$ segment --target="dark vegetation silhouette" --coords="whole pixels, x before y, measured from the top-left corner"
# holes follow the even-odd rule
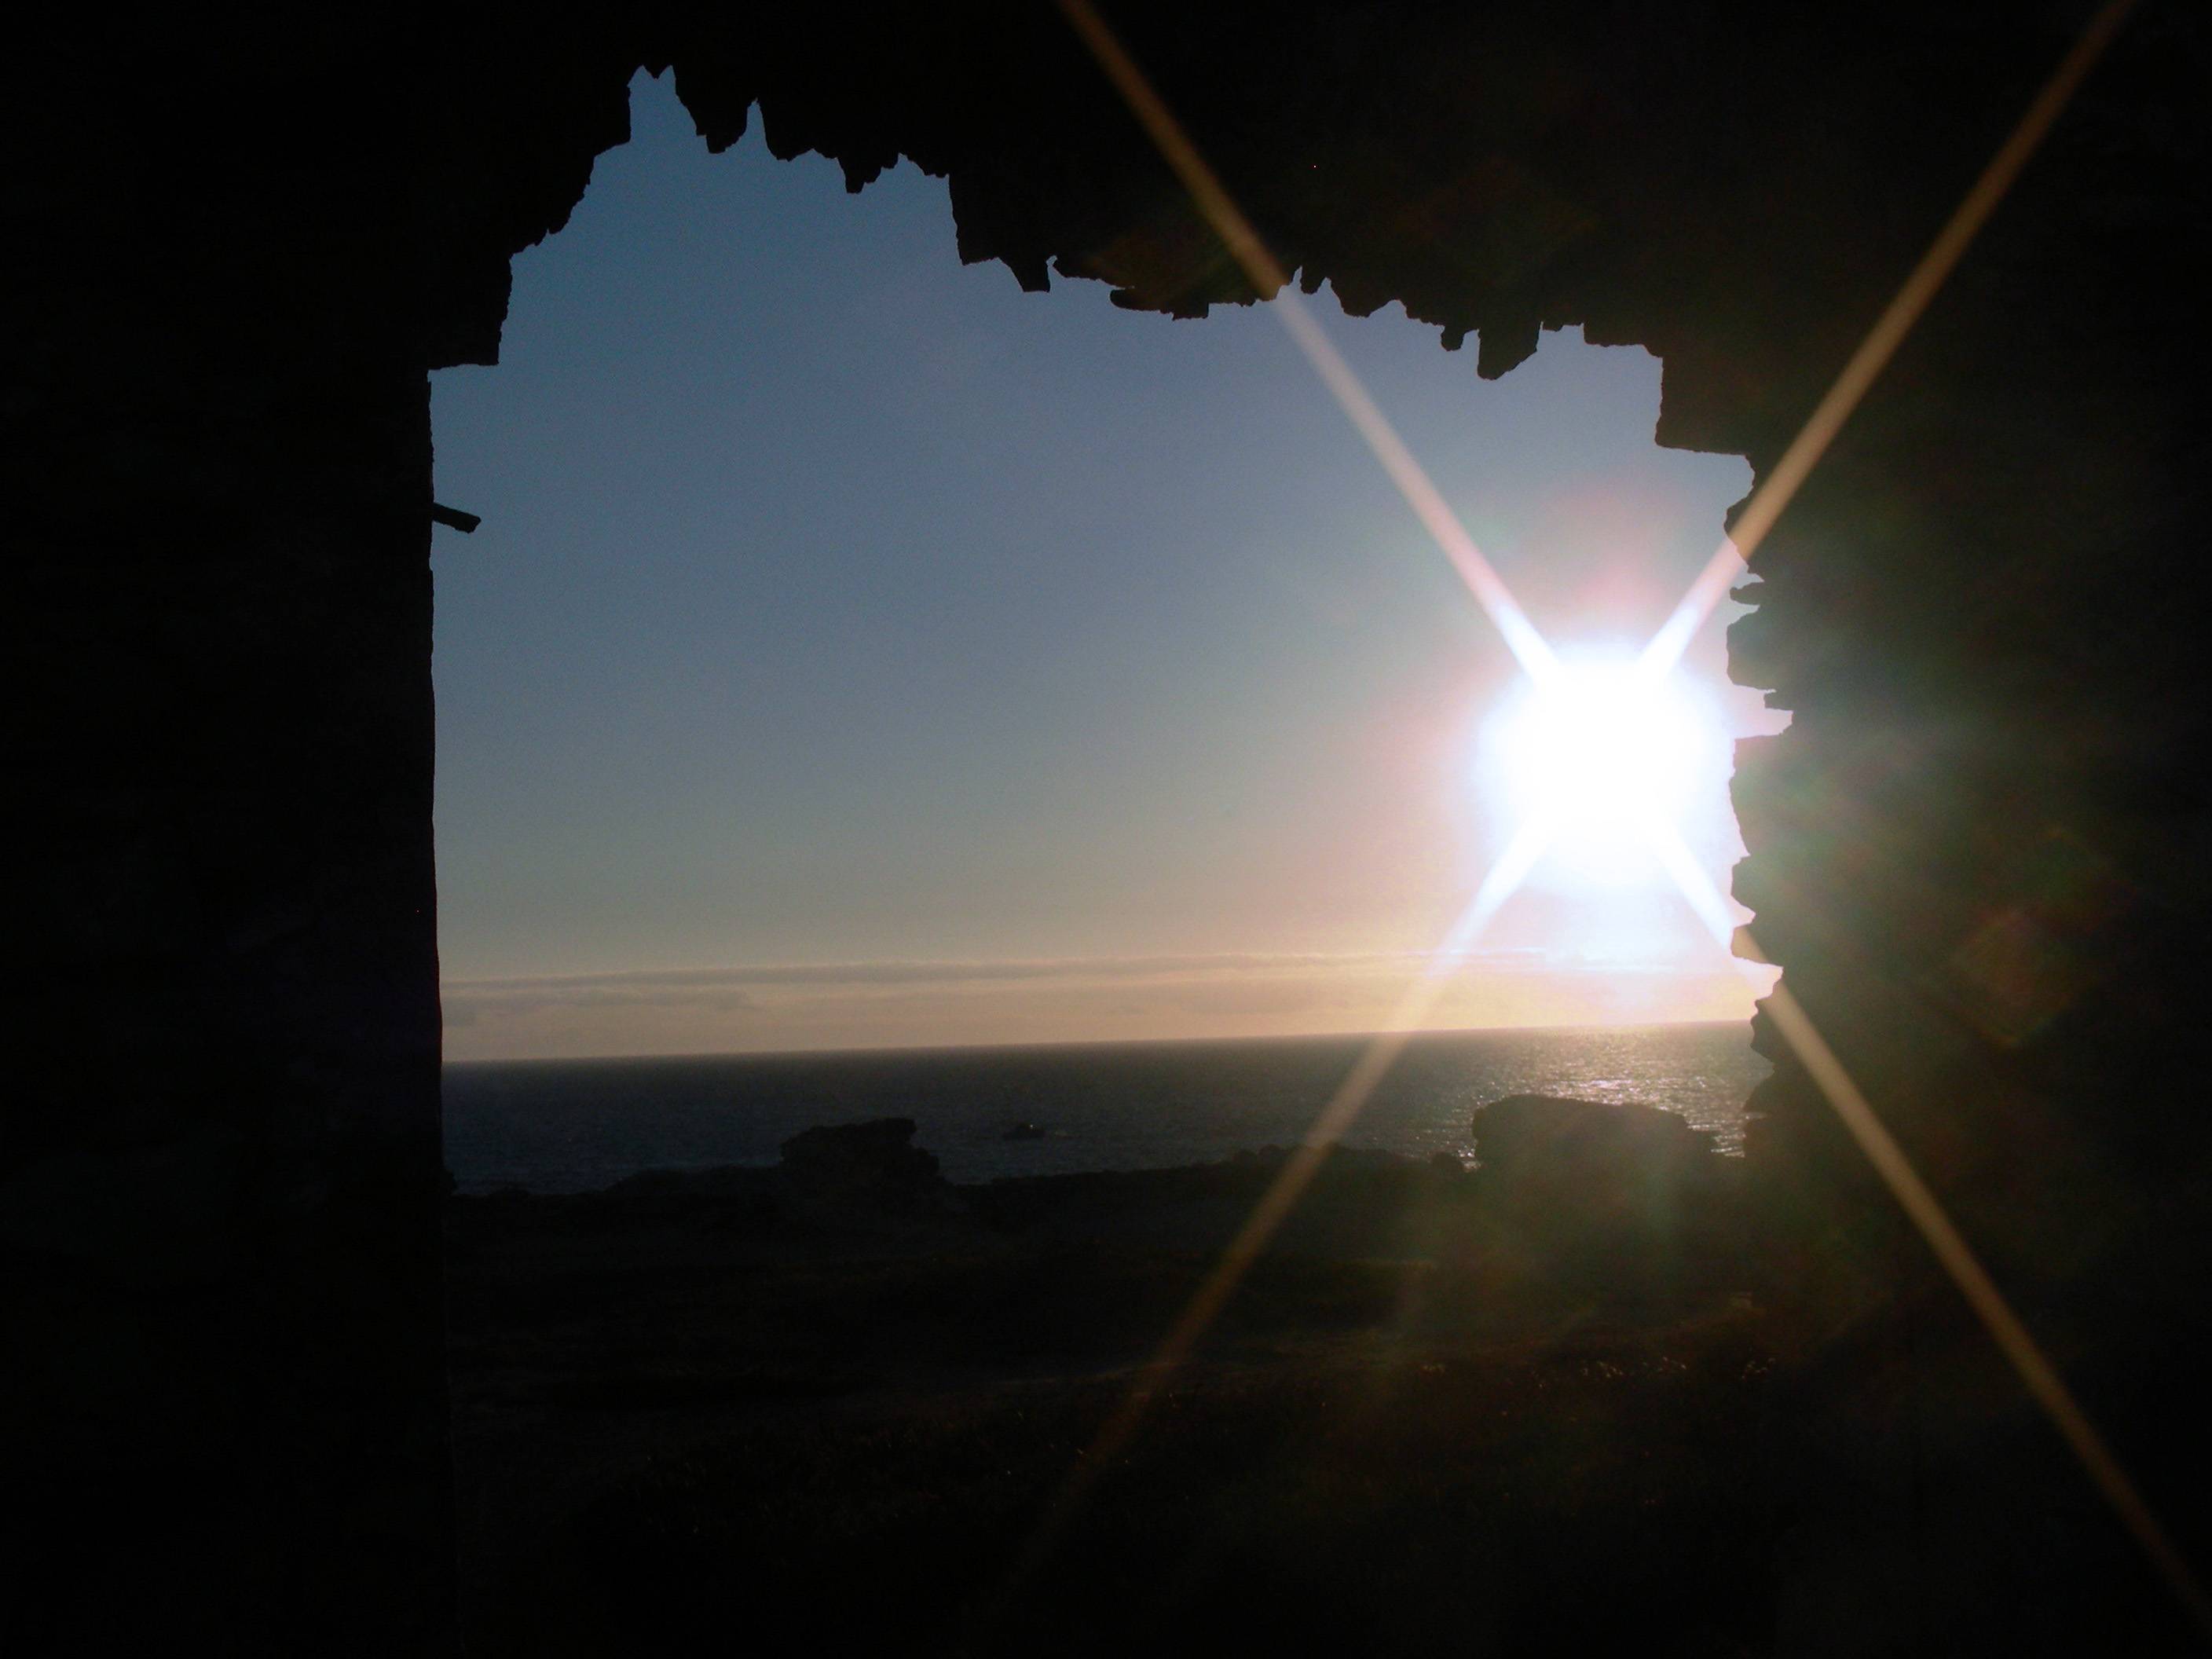
[[[757,109],[777,154],[818,149],[857,187],[901,155],[948,177],[963,258],[1003,260],[1024,286],[1107,280],[1123,303],[1192,315],[1255,297],[1052,8],[322,7],[268,29],[246,15],[88,6],[19,25],[9,54],[4,453],[17,649],[21,987],[0,1172],[12,1653],[216,1644],[234,1650],[408,1652],[450,1645],[457,1557],[447,1409],[427,560],[433,509],[426,371],[496,359],[509,261],[577,201],[636,70],[668,68],[708,143],[726,145]],[[2195,998],[2212,891],[2204,880],[2205,13],[2180,3],[2142,5],[1757,557],[1756,609],[1731,634],[1733,669],[1796,720],[1740,754],[1738,891],[1762,945],[2038,1332],[2189,1555],[2212,1529],[2203,1433],[2209,1024]],[[1526,1513],[1492,1505],[1466,1456],[1536,1352],[1401,1417],[1440,1450],[1414,1455],[1329,1439],[1340,1395],[1208,1393],[1139,1443],[1133,1486],[1069,1536],[1056,1593],[1039,1580],[1013,1604],[1009,1630],[1104,1630],[1146,1607],[1236,1646],[1458,1628],[1510,1651],[1613,1617],[1675,1650],[2154,1652],[2187,1634],[1763,1020],[1775,1064],[1743,1177],[1770,1288],[1760,1405],[1737,1409],[1729,1362],[1693,1362],[1715,1407],[1680,1419],[1657,1499],[1678,1528],[1612,1530],[1638,1489],[1607,1454],[1577,1463],[1573,1409],[1524,1410],[1493,1466],[1549,1471]],[[1359,313],[1401,300],[1481,374],[1516,363],[1546,325],[1666,361],[1661,443],[1743,453],[1766,475],[1861,333],[2081,26],[2088,8],[1410,3],[1115,7],[1113,21],[1279,259]],[[815,1553],[780,1579],[830,1627],[854,1575],[924,1593],[947,1551],[1020,1529],[987,1493],[952,1504],[956,1526],[896,1522],[999,1432],[981,1395],[918,1427],[877,1431],[823,1413],[696,1480],[673,1469],[605,1510],[583,1556],[628,1594],[738,1629],[793,1535]],[[1195,1492],[1219,1498],[1164,1571],[1132,1591],[1129,1568]],[[1005,1466],[1034,1476],[1081,1436],[1079,1401]],[[1498,1584],[1550,1600],[1556,1623],[1483,1624]],[[456,1374],[465,1405],[476,1309],[457,1268]],[[1662,1407],[1660,1377],[1603,1395],[1631,1425]],[[1725,1558],[1737,1600],[1712,1612],[1685,1588]],[[778,1527],[775,1495],[801,1492],[805,1525]],[[1747,1526],[1744,1470],[1775,1495]],[[618,1301],[592,1315],[606,1342],[625,1329]]]
[[[1754,1434],[1773,1370],[1766,1327],[1751,1294],[1742,1165],[1657,1109],[1520,1097],[1475,1115],[1483,1167],[1340,1149],[1197,1359],[1171,1376],[1144,1435],[1119,1452],[1049,1556],[1015,1578],[1038,1513],[1084,1459],[1164,1330],[1283,1164],[1285,1148],[1258,1149],[1215,1165],[946,1184],[903,1119],[813,1129],[787,1142],[780,1167],[636,1176],[597,1194],[457,1200],[448,1231],[465,1614],[482,1652],[678,1650],[744,1626],[911,1651],[1185,1651],[1315,1644],[1621,1642],[1663,1631],[1721,1652],[1755,1647],[1773,1612],[1745,1564],[1760,1559],[1783,1489],[1759,1467]],[[1606,1595],[1572,1593],[1603,1559]]]

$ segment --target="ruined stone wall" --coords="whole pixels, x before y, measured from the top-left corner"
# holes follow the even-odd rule
[[[411,165],[374,102],[396,42],[310,28],[283,40],[126,32],[36,67],[11,101],[11,237],[6,408],[15,720],[10,816],[21,837],[11,932],[21,955],[0,1176],[9,1557],[3,1644],[16,1651],[140,1651],[140,1644],[216,1651],[421,1651],[449,1621],[440,1230],[428,394],[420,358]]]
[[[18,1504],[50,1517],[30,1562],[49,1617],[315,1630],[324,1644],[406,1651],[446,1620],[436,1264],[436,1054],[425,370],[495,359],[512,254],[564,222],[599,151],[623,137],[630,73],[665,66],[714,145],[760,118],[776,154],[828,153],[857,188],[902,155],[949,177],[963,257],[1003,259],[1028,288],[1081,276],[1178,315],[1254,297],[1049,7],[979,4],[778,15],[678,3],[539,14],[322,8],[282,31],[100,11],[55,23],[11,64],[7,430],[23,787],[23,1089],[0,1143],[11,1418]],[[2197,545],[2207,505],[2198,307],[2206,162],[2205,31],[2191,8],[2149,3],[1759,559],[1760,609],[1733,636],[1738,674],[1797,714],[1791,731],[1744,756],[1736,795],[1752,855],[1736,884],[1798,994],[2180,1513],[2191,1471],[2153,1450],[2179,1397],[2124,1382],[2175,1364],[2203,1265],[2203,1022],[2186,992],[2207,920]],[[1398,299],[1501,374],[1559,325],[1664,356],[1663,443],[1744,453],[1763,474],[2081,21],[2084,7],[1141,5],[1112,15],[1282,261],[1364,311]],[[1796,1286],[1817,1281],[1846,1333],[1883,1308],[1941,1305],[1856,1160],[1780,1052],[1753,1153]],[[1972,1346],[1953,1314],[1925,1315],[1923,1342]]]

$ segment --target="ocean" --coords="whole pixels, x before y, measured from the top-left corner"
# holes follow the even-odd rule
[[[1355,1036],[1303,1038],[699,1057],[449,1064],[444,1073],[446,1159],[463,1193],[515,1186],[545,1194],[595,1189],[644,1170],[774,1164],[784,1139],[812,1126],[901,1115],[917,1121],[916,1144],[937,1154],[948,1179],[968,1183],[1006,1176],[1166,1167],[1218,1160],[1240,1150],[1298,1142],[1368,1040]],[[1680,1112],[1729,1151],[1741,1150],[1744,1100],[1771,1068],[1751,1051],[1748,1025],[1729,1024],[1426,1034],[1412,1040],[1344,1142],[1417,1156],[1473,1154],[1468,1118],[1477,1106],[1508,1094],[1540,1092],[1646,1103]],[[1008,1140],[1008,1128],[1034,1123],[1042,1138]]]

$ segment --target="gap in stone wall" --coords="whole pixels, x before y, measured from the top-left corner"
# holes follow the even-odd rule
[[[1265,308],[1218,307],[1204,326],[1119,310],[1090,282],[1024,295],[999,265],[958,266],[944,185],[904,164],[853,200],[821,157],[772,165],[756,131],[725,156],[708,156],[666,82],[637,78],[630,144],[607,153],[569,227],[519,259],[501,367],[435,377],[439,496],[485,519],[474,538],[438,533],[439,842],[449,1059],[1370,1030],[1388,1017],[1408,956],[1428,948],[1502,847],[1504,807],[1486,769],[1483,719],[1515,679],[1494,633]],[[1354,321],[1324,292],[1313,304],[1543,629],[1565,646],[1640,642],[1711,550],[1724,508],[1748,486],[1741,460],[1656,448],[1657,362],[1554,333],[1536,357],[1495,384],[1396,307]],[[1749,994],[1670,890],[1545,867],[1496,921],[1490,962],[1437,1024],[1559,1024],[1747,1016]],[[1774,730],[1782,720],[1725,680],[1723,607],[1685,662],[1719,734]],[[1720,884],[1738,851],[1723,752],[1699,778],[1686,827]]]

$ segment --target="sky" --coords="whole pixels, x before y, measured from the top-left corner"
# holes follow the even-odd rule
[[[454,1060],[1279,1034],[1374,1030],[1516,828],[1495,740],[1519,673],[1493,629],[1266,307],[1219,309],[1200,322],[1120,311],[1090,282],[1024,295],[1002,265],[960,265],[945,184],[904,164],[856,197],[822,157],[774,162],[757,136],[710,157],[665,82],[638,77],[630,143],[604,155],[568,227],[519,258],[501,363],[433,377],[437,497],[484,524],[435,532],[438,854],[447,1055]],[[1657,449],[1657,360],[1550,333],[1534,358],[1492,384],[1397,307],[1355,320],[1325,290],[1313,303],[1335,343],[1547,635],[1565,649],[1633,648],[1653,632],[1717,544],[1725,510],[1750,484],[1742,459]],[[1656,872],[1593,872],[1563,855],[1541,863],[1454,975],[1427,1023],[1453,1028],[1748,1018],[1753,991]],[[1682,833],[1722,888],[1740,847],[1726,797],[1728,736],[1777,730],[1783,719],[1724,678],[1724,605],[1684,657],[1681,682],[1715,739],[1685,775]]]

